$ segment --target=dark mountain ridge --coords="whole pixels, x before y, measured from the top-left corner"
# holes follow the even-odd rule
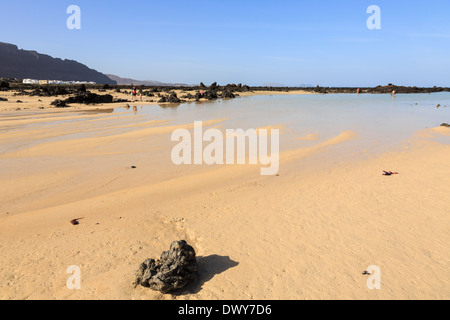
[[[0,42],[0,78],[34,79],[41,80],[81,81],[94,82],[98,84],[116,84],[116,82],[105,75],[82,64],[76,61],[70,60],[64,60],[39,53],[35,51],[19,50],[16,45]]]

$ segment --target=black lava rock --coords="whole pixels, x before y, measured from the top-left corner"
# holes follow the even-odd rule
[[[213,100],[218,98],[217,92],[212,90],[207,90],[209,91],[204,92],[203,98],[210,100]]]
[[[217,89],[218,85],[217,86],[217,82],[215,82],[208,88],[213,91]]]
[[[228,90],[224,90],[221,95],[223,99],[224,98],[235,98],[235,96],[232,92]]]
[[[141,264],[139,269],[136,273],[135,286],[140,285],[147,287],[153,290],[165,293],[180,289],[184,287],[195,279],[198,268],[196,257],[194,249],[183,240],[173,242],[170,247],[170,250],[162,253],[160,260],[148,259]]]
[[[114,100],[113,96],[108,94],[106,95],[100,95],[94,94],[90,92],[86,92],[84,93],[80,93],[76,95],[65,100],[66,103],[70,103],[89,104],[100,104],[105,103],[105,104],[114,102]]]
[[[182,101],[178,98],[176,93],[174,92],[173,92],[167,97],[165,96],[161,98],[158,102],[159,103],[181,103]]]
[[[58,99],[54,101],[50,104],[57,108],[63,108],[68,107],[68,106],[65,101],[63,101]]]

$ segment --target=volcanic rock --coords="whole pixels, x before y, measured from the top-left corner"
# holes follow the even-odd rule
[[[228,90],[224,90],[221,95],[223,99],[224,98],[235,98],[235,96],[232,92]]]
[[[162,97],[158,102],[159,103],[178,103],[183,102],[176,96],[178,95],[174,92],[172,92],[168,97],[166,96]]]
[[[203,98],[210,100],[213,100],[218,98],[217,93],[218,92],[211,90],[209,90],[205,92],[204,91]]]
[[[114,99],[112,95],[106,94],[108,95],[100,95],[94,94],[90,92],[85,92],[87,93],[80,93],[76,95],[65,100],[63,100],[67,103],[89,104],[90,104],[114,103]]]
[[[68,107],[68,106],[65,101],[59,100],[61,99],[58,99],[54,101],[50,104],[57,108],[63,108]]]
[[[169,251],[163,252],[159,260],[148,259],[141,264],[138,271],[136,273],[135,286],[140,285],[162,293],[166,293],[183,288],[184,287],[195,279],[198,268],[194,249],[183,240],[181,241],[176,241],[171,244]]]

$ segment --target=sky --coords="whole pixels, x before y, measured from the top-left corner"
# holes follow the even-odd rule
[[[192,1],[114,0],[16,0],[12,1],[0,0],[0,42],[12,43],[25,50],[33,50],[59,58],[75,60],[101,72],[139,80],[155,80],[164,82],[193,84],[218,82],[220,84],[239,83],[256,86],[272,82],[291,86],[306,84],[326,86],[372,86],[392,84],[411,86],[450,86],[450,0],[411,1],[359,0],[318,0],[314,1],[292,0],[267,1],[263,0]],[[71,15],[66,12],[69,5],[78,5],[81,11],[81,30],[70,30],[65,23]],[[380,29],[368,29],[367,20],[372,16],[366,12],[370,5],[377,5],[381,11]]]

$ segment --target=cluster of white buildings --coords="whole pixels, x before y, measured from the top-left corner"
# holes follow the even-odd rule
[[[50,80],[44,80],[28,79],[24,79],[23,82],[23,84],[36,84],[45,85],[49,84],[54,85],[71,85],[86,84],[93,85],[97,84],[95,82],[77,81],[70,81]]]

